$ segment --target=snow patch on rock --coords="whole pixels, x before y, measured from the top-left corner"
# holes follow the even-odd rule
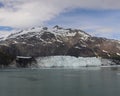
[[[120,56],[120,53],[115,53],[119,56]]]
[[[105,53],[109,53],[107,51],[103,50],[101,50]]]

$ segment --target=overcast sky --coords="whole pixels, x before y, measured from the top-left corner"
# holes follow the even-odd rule
[[[79,28],[95,36],[105,37],[110,38],[118,39],[120,40],[120,0],[0,0],[0,31],[2,32],[6,32],[17,29],[18,28],[22,29],[30,27],[43,25],[44,26],[52,26],[59,25],[64,27],[68,27]]]

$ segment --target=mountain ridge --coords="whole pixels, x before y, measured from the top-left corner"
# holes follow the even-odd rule
[[[33,28],[26,30],[22,30],[18,32],[10,34],[9,36],[4,39],[0,41],[0,62],[5,63],[3,59],[9,58],[8,59],[6,63],[8,65],[13,61],[15,60],[16,56],[31,56],[37,58],[37,57],[52,56],[64,55],[66,56],[85,57],[100,57],[110,59],[120,60],[120,41],[116,40],[108,39],[106,38],[94,37],[83,31],[79,29],[64,28],[57,26],[56,26],[51,29],[50,29],[46,27],[36,27],[38,28],[33,27]]]

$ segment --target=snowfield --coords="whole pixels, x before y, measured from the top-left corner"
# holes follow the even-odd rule
[[[38,67],[43,68],[55,68],[53,67],[57,68],[55,67],[62,68],[72,68],[87,67],[94,67],[101,66],[103,63],[103,60],[100,59],[102,58],[90,57],[85,58],[83,57],[78,57],[78,58],[70,56],[50,56],[48,57],[41,57],[37,58],[38,66]],[[107,60],[105,61],[104,62],[105,63],[107,64],[107,61],[109,64],[110,62],[109,63]]]
[[[2,31],[4,32],[0,31],[0,41],[3,40],[4,40],[12,33],[8,31],[9,32],[5,31]]]

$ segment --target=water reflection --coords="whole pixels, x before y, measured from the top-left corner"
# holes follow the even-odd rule
[[[107,70],[116,71],[120,71],[120,66],[107,66],[105,67],[101,67],[101,70]]]
[[[16,79],[14,78],[20,79],[24,79],[30,81],[37,81],[42,80],[36,77],[30,76],[9,76],[9,78],[11,78]]]

